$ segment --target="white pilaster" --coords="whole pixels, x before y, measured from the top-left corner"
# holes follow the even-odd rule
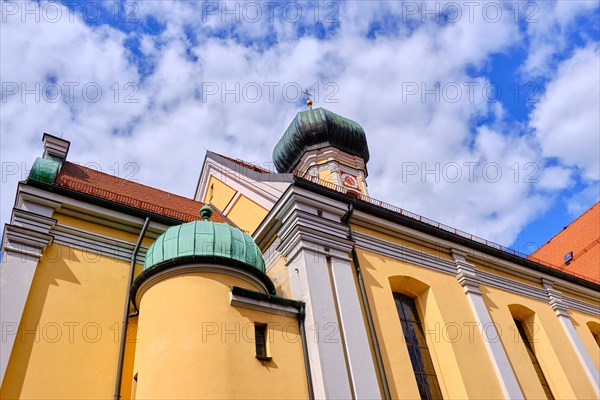
[[[305,301],[306,305],[305,325],[307,330],[307,342],[315,399],[349,399],[353,397],[348,379],[346,363],[329,275],[325,257],[318,252],[309,250],[299,243],[300,248],[294,252],[288,266],[292,295],[294,299]]]
[[[555,312],[568,337],[570,342],[574,349],[585,371],[587,376],[595,391],[597,397],[600,397],[600,375],[591,358],[580,339],[570,318],[569,317],[567,308],[563,301],[562,294],[553,288],[553,283],[546,279],[542,279],[543,285],[547,292],[550,306]]]
[[[510,400],[515,399],[525,399],[508,358],[500,340],[489,340],[490,333],[499,339],[500,337],[488,311],[479,288],[479,280],[475,272],[474,266],[466,262],[464,255],[454,250],[452,254],[457,268],[457,278],[459,282],[463,287],[474,314],[477,323],[482,327],[486,327],[486,330],[481,330],[483,340],[493,365],[505,398]]]
[[[31,215],[31,219],[35,221],[36,225],[27,228],[15,225],[5,225],[2,243],[2,262],[0,266],[0,326],[1,330],[0,357],[0,383],[3,380],[17,335],[18,329],[39,259],[46,246],[52,242],[52,236],[45,233],[55,221],[49,218]],[[13,214],[13,222],[19,221],[19,217],[29,214],[16,209]],[[46,222],[46,229],[43,228]]]
[[[353,268],[348,257],[339,256],[331,259],[332,276],[338,305],[343,335],[354,393],[357,399],[380,399],[381,395],[369,343],[356,285],[354,279]]]

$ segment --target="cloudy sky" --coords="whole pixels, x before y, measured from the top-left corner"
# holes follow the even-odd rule
[[[598,1],[404,1],[281,1],[183,2],[157,0],[142,2],[1,2],[1,151],[2,161],[1,224],[8,223],[18,181],[25,178],[32,163],[41,153],[43,131],[71,140],[70,161],[186,196],[192,196],[207,149],[271,168],[271,150],[297,112],[305,108],[300,89],[312,90],[317,105],[358,121],[366,130],[371,154],[368,180],[371,196],[522,251],[531,252],[600,198],[600,13]]]

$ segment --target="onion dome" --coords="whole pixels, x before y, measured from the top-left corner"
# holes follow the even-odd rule
[[[273,161],[279,173],[290,173],[306,152],[331,146],[352,155],[362,158],[366,163],[369,159],[369,152],[365,133],[362,127],[356,122],[336,114],[323,108],[316,108],[303,111],[298,113],[276,146],[273,152]]]
[[[208,263],[229,266],[242,269],[255,275],[263,282],[271,294],[276,293],[273,284],[265,274],[265,266],[262,254],[252,237],[237,228],[224,223],[210,222],[209,218],[214,214],[210,206],[206,205],[200,211],[204,221],[195,221],[168,228],[149,248],[146,254],[143,270],[136,279],[132,287],[133,298],[137,289],[146,278],[162,270],[175,266],[186,264]]]

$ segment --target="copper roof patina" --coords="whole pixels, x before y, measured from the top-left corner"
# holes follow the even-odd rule
[[[170,227],[161,235],[156,240],[147,250],[144,266],[144,271],[154,266],[167,263],[172,264],[183,258],[188,259],[192,258],[197,261],[218,259],[227,263],[235,265],[242,264],[255,268],[264,273],[265,267],[262,254],[252,238],[237,228],[224,223],[217,223],[207,220],[213,215],[209,205],[202,207],[204,221],[196,221]]]
[[[273,160],[278,172],[283,173],[291,172],[301,158],[304,153],[314,150],[331,146],[350,154],[363,158],[366,164],[369,159],[369,152],[365,133],[362,127],[356,122],[336,114],[323,108],[317,108],[299,112],[296,116],[276,146],[273,152]]]

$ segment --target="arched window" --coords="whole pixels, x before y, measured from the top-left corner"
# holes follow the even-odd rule
[[[595,322],[591,321],[587,323],[587,325],[595,340],[599,347],[600,347],[600,324],[599,324]]]
[[[441,391],[434,368],[426,341],[422,325],[416,307],[414,299],[403,294],[398,293],[394,293],[394,298],[401,323],[404,336],[413,369],[417,383],[421,399],[442,399]]]
[[[526,307],[519,305],[509,305],[509,308],[513,317],[514,323],[523,344],[526,350],[546,396],[550,400],[554,399],[551,389],[540,365],[533,346],[532,345],[533,336],[529,327],[533,326],[533,318],[534,312]]]

